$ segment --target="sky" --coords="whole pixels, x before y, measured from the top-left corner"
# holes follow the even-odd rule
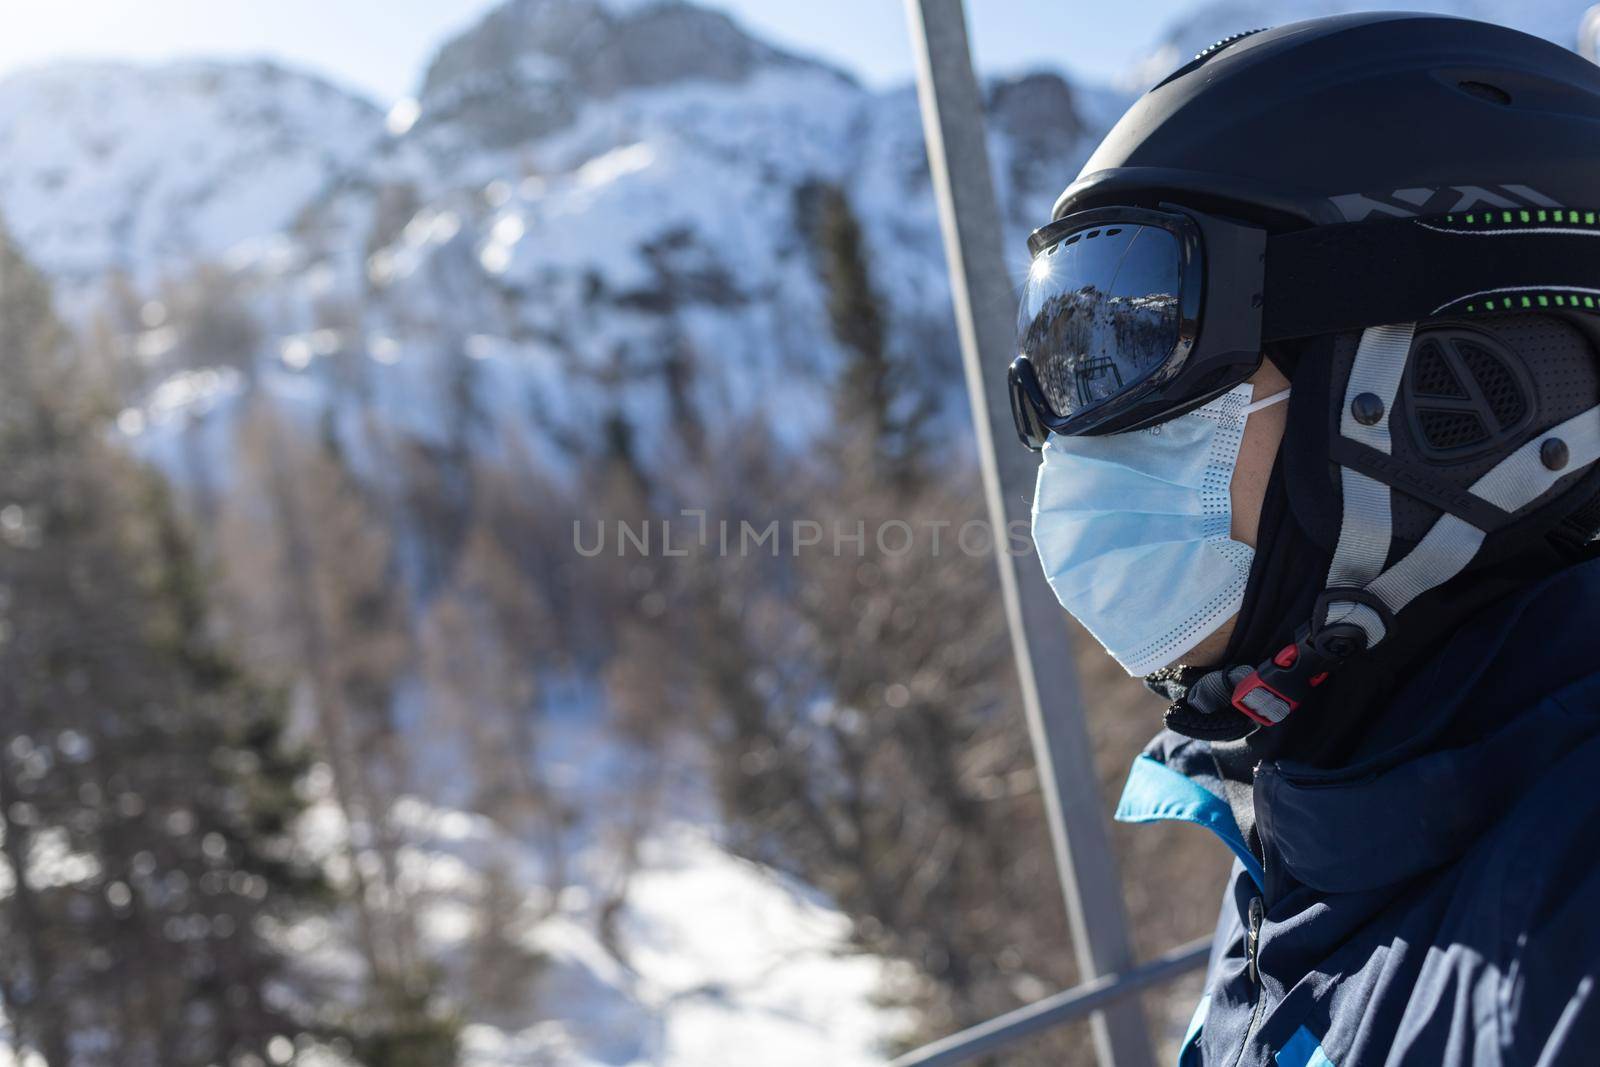
[[[411,94],[436,44],[477,19],[496,0],[2,0],[7,30],[0,38],[0,74],[64,57],[157,61],[182,56],[265,56],[319,73],[388,105]],[[1109,80],[1140,55],[1168,21],[1193,4],[1191,0],[967,0],[968,16],[979,66],[989,73],[1043,66],[1065,68],[1092,80]],[[830,59],[876,86],[911,79],[913,69],[902,0],[701,0],[733,15],[759,36],[781,46]]]

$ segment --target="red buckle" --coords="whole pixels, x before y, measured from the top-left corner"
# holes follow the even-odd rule
[[[1281,668],[1288,669],[1292,667],[1299,658],[1299,651],[1296,644],[1290,643],[1283,647],[1273,658],[1273,662]]]
[[[1232,696],[1232,703],[1235,708],[1254,721],[1265,726],[1276,726],[1300,705],[1296,702],[1264,681],[1258,672],[1253,671],[1250,675],[1241,681],[1235,689]],[[1264,690],[1283,703],[1287,709],[1278,719],[1271,719],[1258,712],[1246,704],[1246,697],[1256,690]]]

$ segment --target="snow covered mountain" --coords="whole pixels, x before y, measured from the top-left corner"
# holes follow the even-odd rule
[[[808,192],[823,184],[842,188],[863,227],[874,280],[889,308],[892,338],[939,368],[955,360],[939,239],[913,92],[871,93],[834,68],[763,45],[723,16],[680,2],[610,5],[590,0],[514,0],[441,48],[423,80],[414,123],[394,137],[375,107],[320,81],[267,65],[75,66],[36,71],[0,82],[0,140],[12,160],[0,180],[0,210],[29,252],[59,281],[69,304],[87,319],[111,271],[151,301],[207,265],[223,265],[234,297],[264,326],[255,352],[218,354],[215,362],[254,367],[256,379],[295,378],[292,394],[320,405],[340,381],[396,428],[441,441],[460,420],[441,407],[441,375],[472,362],[481,437],[519,439],[554,462],[604,416],[622,414],[642,437],[653,434],[676,387],[678,411],[766,417],[794,442],[824,426],[823,390],[838,359],[805,218]],[[1075,170],[1109,112],[1104,91],[1079,97],[1057,74],[1036,74],[990,86],[1007,215],[1020,239]],[[128,345],[155,362],[184,325],[155,315]],[[174,413],[170,389],[127,423],[150,430]],[[210,376],[199,390],[189,376],[182,396],[229,388],[238,380]]]
[[[0,200],[5,220],[37,263],[68,285],[90,285],[113,270],[145,275],[170,263],[221,256],[245,242],[290,230],[299,212],[341,175],[372,162],[383,138],[383,114],[376,106],[318,79],[265,63],[188,62],[150,68],[108,63],[66,63],[13,75],[0,82]]]

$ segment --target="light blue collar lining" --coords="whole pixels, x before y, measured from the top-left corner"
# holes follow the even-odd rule
[[[1224,800],[1183,775],[1148,755],[1140,755],[1134,761],[1114,816],[1118,822],[1141,823],[1168,820],[1185,821],[1205,826],[1217,835],[1237,857],[1259,888],[1265,883],[1261,865],[1246,844],[1230,807]]]
[[[1306,1027],[1302,1026],[1295,1033],[1287,1044],[1275,1054],[1274,1059],[1277,1067],[1335,1067],[1315,1037]]]

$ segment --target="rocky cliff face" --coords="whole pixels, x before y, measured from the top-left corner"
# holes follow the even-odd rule
[[[629,91],[695,82],[734,86],[746,83],[760,71],[803,68],[821,70],[820,65],[777,50],[747,35],[725,15],[675,0],[626,6],[600,4],[587,0],[513,0],[490,13],[482,22],[443,47],[427,70],[420,99],[426,123],[458,124],[470,130],[484,146],[498,148],[521,144],[572,124],[586,103],[607,100]],[[847,83],[849,78],[834,71],[832,77]]]

